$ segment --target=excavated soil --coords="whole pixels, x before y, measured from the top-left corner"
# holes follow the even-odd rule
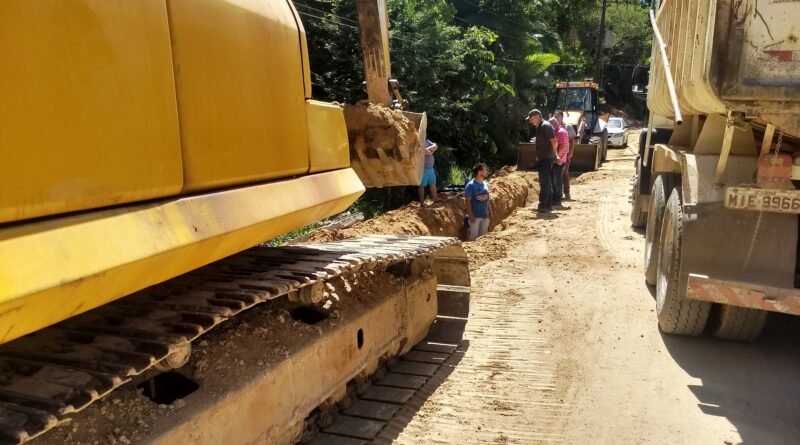
[[[465,204],[463,192],[455,194],[442,194],[439,201],[423,207],[417,202],[413,203],[370,220],[359,222],[350,227],[342,229],[319,229],[304,238],[302,242],[321,243],[350,238],[367,234],[426,235],[455,237],[464,239],[463,217],[465,213]],[[524,206],[529,198],[535,196],[538,192],[537,174],[526,172],[518,172],[512,167],[504,167],[489,178],[491,216],[490,231],[509,216],[514,209]]]
[[[72,444],[77,445],[133,444],[146,443],[153,435],[183,421],[261,374],[265,368],[273,367],[288,359],[290,355],[337,326],[359,316],[365,308],[381,301],[386,292],[397,292],[401,281],[384,270],[357,274],[347,279],[335,279],[328,283],[329,298],[315,306],[326,318],[313,325],[293,318],[291,311],[299,305],[280,298],[255,307],[219,326],[194,343],[191,358],[180,372],[200,385],[201,389],[192,395],[189,402],[179,399],[168,405],[154,403],[132,384],[122,388],[88,407],[74,417],[65,425],[47,433],[32,443],[36,445]]]
[[[394,147],[413,147],[416,143],[417,133],[413,123],[400,112],[378,104],[361,103],[344,107],[344,116],[350,139],[351,146],[361,146],[361,144],[355,144],[357,137],[363,137],[364,147],[375,147],[387,148]],[[350,156],[354,159],[358,158]]]

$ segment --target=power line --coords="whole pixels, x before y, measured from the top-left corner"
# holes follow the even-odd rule
[[[325,11],[300,3],[295,3],[297,5],[321,14],[327,15],[336,19],[337,20],[331,20],[345,26],[354,27],[358,30],[358,23],[352,19],[335,14],[329,11]],[[495,33],[500,36],[518,41],[522,43],[527,43],[527,41],[522,37],[512,35],[494,30],[491,30]],[[469,25],[482,26],[490,30],[491,28],[453,16],[454,19]],[[303,15],[321,20],[325,20],[327,18],[300,11],[297,12]],[[390,38],[410,43],[416,43],[410,40],[401,38],[396,36],[390,35]],[[487,9],[488,10],[494,12],[494,11]]]
[[[332,13],[326,13],[330,17],[323,17],[301,11],[298,11],[298,14],[321,21],[330,20],[336,24],[342,26],[357,30],[361,29],[357,26],[346,23],[339,20],[340,19],[345,18]],[[414,43],[413,41],[395,36],[390,33],[388,38],[409,43]]]
[[[323,17],[319,16],[308,13],[302,11],[298,11],[298,14],[302,15],[306,17],[316,19],[321,21],[330,20],[330,19],[331,18]],[[333,22],[337,24],[338,25],[358,30],[359,28],[356,26],[341,22],[337,20],[331,20]]]
[[[331,16],[335,17],[341,21],[345,22],[350,23],[357,26],[358,22],[352,19],[334,14],[333,12],[321,10],[310,6],[303,3],[296,3],[297,6],[300,6],[318,13],[331,15]]]
[[[483,27],[490,30],[499,36],[518,41],[522,43],[527,43],[527,40],[521,37],[506,34],[477,23],[471,22],[461,18],[453,16],[456,21],[459,21],[469,25],[478,26]]]

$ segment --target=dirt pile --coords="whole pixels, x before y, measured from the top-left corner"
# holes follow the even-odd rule
[[[411,147],[416,143],[417,133],[412,122],[399,111],[377,104],[361,103],[344,107],[344,116],[350,140],[352,146],[358,136],[363,137],[363,142],[366,147],[379,147],[383,148],[400,147]]]
[[[419,135],[414,123],[403,112],[376,104],[361,103],[344,107],[344,115],[349,139],[351,166],[367,187],[378,187],[418,183],[422,172],[423,150]],[[420,124],[423,128],[427,124]]]
[[[349,238],[369,234],[426,235],[456,237],[464,239],[463,217],[465,213],[465,205],[463,193],[443,194],[440,201],[422,208],[418,203],[413,203],[370,220],[357,223],[346,229],[320,229],[313,232],[303,239],[302,242],[319,243]],[[504,167],[489,178],[491,213],[493,217],[490,225],[490,229],[498,225],[517,208],[525,205],[529,197],[533,198],[538,191],[538,186],[536,174],[525,172],[518,172],[512,167]]]

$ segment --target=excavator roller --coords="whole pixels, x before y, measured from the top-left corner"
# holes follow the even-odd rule
[[[366,187],[419,185],[422,177],[424,157],[423,148],[426,133],[427,117],[425,113],[416,113],[391,109],[381,105],[363,103],[345,107],[344,113],[350,147],[351,166]]]

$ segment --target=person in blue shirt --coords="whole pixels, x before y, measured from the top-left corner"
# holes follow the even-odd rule
[[[430,188],[431,198],[434,202],[438,200],[436,185],[436,177],[434,169],[434,152],[438,149],[438,145],[427,139],[426,138],[424,150],[425,154],[424,163],[424,170],[422,179],[418,189],[420,204],[424,206],[425,187],[428,186]]]
[[[473,166],[473,172],[474,178],[466,185],[465,192],[466,209],[469,221],[468,237],[469,241],[474,240],[488,232],[490,218],[489,191],[488,185],[485,180],[488,170],[485,164],[480,163]]]

